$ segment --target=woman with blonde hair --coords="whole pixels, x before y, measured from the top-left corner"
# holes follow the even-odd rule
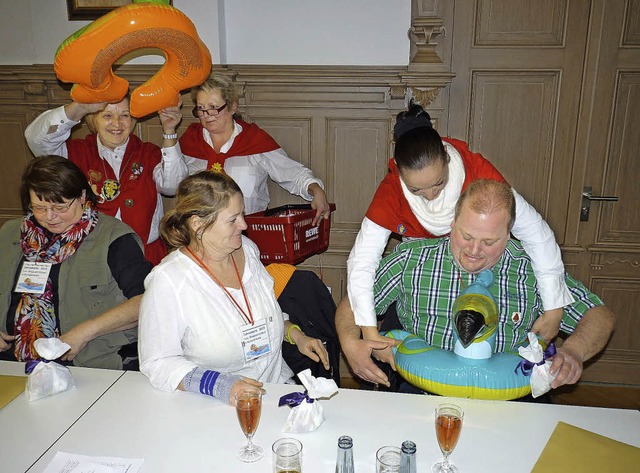
[[[192,97],[195,104],[192,115],[199,119],[199,123],[192,123],[180,138],[180,146],[191,173],[206,169],[219,171],[223,170],[237,182],[244,195],[245,209],[247,214],[264,211],[269,205],[268,177],[289,192],[311,202],[312,208],[316,210],[314,225],[322,218],[329,218],[330,210],[322,181],[314,176],[310,170],[298,162],[291,159],[271,136],[255,124],[242,121],[238,115],[239,93],[233,81],[226,75],[215,72],[202,84],[192,90]]]
[[[130,115],[128,96],[117,103],[86,103],[71,102],[63,106],[43,112],[25,129],[25,137],[34,156],[54,154],[70,159],[82,170],[98,198],[97,209],[101,212],[119,219],[131,227],[142,238],[146,258],[155,265],[167,254],[167,249],[159,234],[159,224],[164,212],[161,194],[173,195],[179,182],[187,175],[187,168],[177,146],[176,128],[182,118],[180,106],[160,110],[158,114],[163,132],[162,149],[150,142],[144,142],[133,133],[137,120]],[[71,138],[71,131],[84,119],[91,133],[82,139]]]
[[[247,385],[262,386],[262,382],[285,383],[294,375],[281,356],[283,338],[297,346],[300,352],[328,367],[328,355],[320,340],[308,337],[297,326],[286,320],[275,298],[272,279],[261,264],[257,246],[241,233],[246,227],[242,193],[235,181],[223,173],[202,171],[185,179],[179,186],[175,207],[164,218],[160,226],[163,236],[170,246],[177,248],[156,267],[145,282],[146,292],[141,308],[139,345],[141,369],[155,387],[168,391],[183,390],[206,394],[228,403],[233,399],[233,394]]]

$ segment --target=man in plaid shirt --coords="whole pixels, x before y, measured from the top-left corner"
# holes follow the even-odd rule
[[[506,184],[488,180],[480,180],[471,184],[458,200],[450,237],[440,239],[419,239],[399,244],[391,254],[382,260],[377,270],[374,288],[376,312],[381,315],[395,301],[399,319],[405,330],[422,337],[433,346],[448,350],[453,350],[452,323],[453,303],[462,290],[474,281],[478,273],[488,268],[494,273],[494,282],[489,289],[499,305],[499,320],[495,352],[509,351],[525,340],[536,319],[543,311],[530,259],[516,240],[510,239],[510,231],[515,215],[515,204],[511,190]],[[555,327],[570,335],[554,357],[551,372],[558,373],[551,387],[576,383],[582,374],[583,363],[604,348],[615,326],[615,316],[598,297],[567,274],[566,281],[575,302],[565,307],[562,318]],[[371,355],[395,368],[391,347],[400,343],[391,339],[387,342],[361,340],[347,297],[338,306],[336,324],[343,351],[355,373],[360,377],[373,383],[389,385],[388,377],[371,361]]]

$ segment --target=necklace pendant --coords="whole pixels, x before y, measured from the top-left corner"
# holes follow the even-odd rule
[[[103,184],[102,189],[102,195],[105,201],[109,202],[115,200],[120,194],[120,185],[119,181],[111,179],[106,179]]]

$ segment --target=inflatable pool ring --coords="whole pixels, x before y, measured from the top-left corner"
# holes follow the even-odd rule
[[[211,54],[200,38],[192,22],[181,12],[162,0],[152,0],[125,5],[115,9],[76,32],[64,41],[57,50],[54,62],[55,73],[61,81],[72,83],[71,98],[75,101],[83,103],[109,102],[114,103],[121,101],[129,91],[129,82],[113,73],[112,66],[117,59],[132,51],[143,48],[157,48],[163,51],[166,61],[159,71],[131,93],[130,108],[132,116],[141,117],[167,107],[177,105],[179,91],[201,84],[206,80],[211,70]]]
[[[399,374],[412,385],[431,393],[446,396],[481,399],[506,400],[520,398],[531,393],[530,377],[517,369],[523,360],[516,351],[512,352],[493,353],[498,321],[498,311],[495,301],[487,289],[494,279],[490,271],[486,270],[479,274],[475,282],[467,287],[458,297],[453,305],[454,339],[454,351],[449,351],[431,346],[423,339],[403,330],[392,330],[384,335],[404,342],[394,349],[396,367]]]
[[[530,377],[515,371],[523,359],[515,352],[495,353],[490,359],[476,360],[462,358],[453,352],[433,347],[414,335],[400,330],[392,330],[385,335],[404,342],[395,349],[395,362],[397,371],[406,381],[427,392],[444,396],[498,400],[510,400],[525,396],[531,393]]]

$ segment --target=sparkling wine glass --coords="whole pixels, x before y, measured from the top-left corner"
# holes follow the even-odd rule
[[[435,424],[436,436],[444,459],[432,466],[432,473],[456,473],[460,470],[449,461],[449,456],[454,449],[458,441],[461,432],[464,414],[462,409],[458,406],[453,404],[445,403],[437,406],[435,410]]]
[[[244,388],[235,394],[235,403],[238,420],[242,430],[247,438],[247,443],[238,450],[237,457],[244,462],[254,462],[263,457],[263,449],[259,446],[253,444],[252,439],[260,420],[262,403],[262,391],[258,388]]]

